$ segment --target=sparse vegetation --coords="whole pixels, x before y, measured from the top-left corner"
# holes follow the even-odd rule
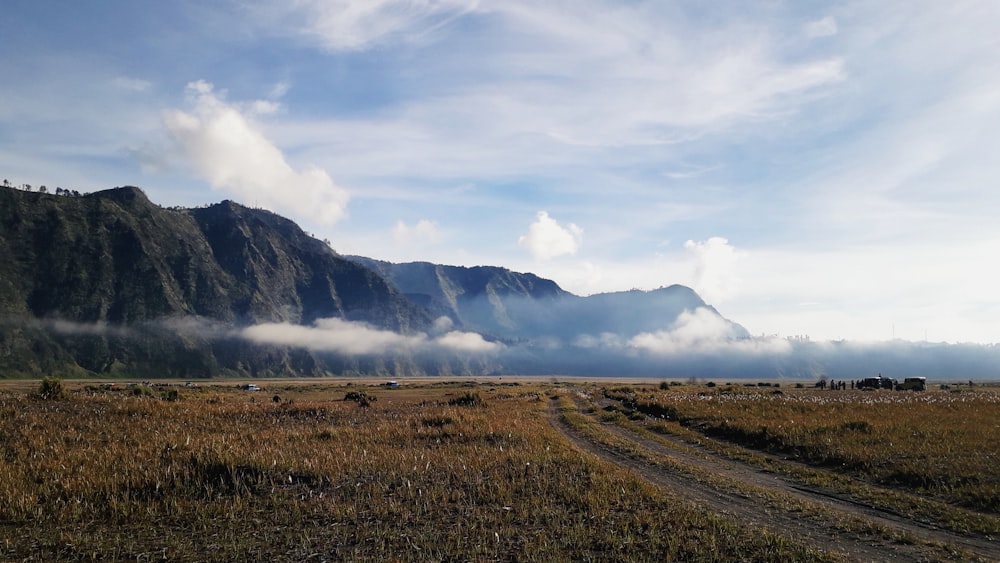
[[[63,385],[62,381],[56,378],[44,378],[40,384],[38,390],[38,396],[44,400],[61,400],[67,398],[67,394]]]
[[[362,391],[350,391],[345,394],[343,401],[353,401],[364,407],[368,407],[373,403],[377,401],[377,397]]]
[[[283,391],[284,402],[255,401],[233,388],[204,386],[185,393],[183,401],[150,400],[127,391],[95,389],[73,393],[73,401],[34,401],[19,393],[0,394],[0,559],[105,559],[244,560],[248,559],[407,560],[582,560],[627,558],[665,560],[821,560],[829,558],[794,540],[695,509],[619,468],[578,451],[549,425],[539,393],[528,388],[516,395],[491,394],[488,400],[499,408],[462,408],[442,400],[453,387],[427,387],[358,409],[337,390]]]
[[[462,396],[448,400],[448,404],[452,406],[475,407],[485,406],[485,402],[477,392],[466,392]]]
[[[1000,472],[997,468],[1000,447],[987,429],[1000,428],[1000,392],[980,388],[974,393],[955,394],[948,392],[907,393],[851,391],[821,392],[810,390],[781,393],[753,389],[719,390],[713,393],[651,393],[633,403],[635,409],[656,418],[672,421],[701,435],[766,452],[778,453],[820,468],[836,468],[837,473],[851,476],[856,480],[923,495],[975,510],[1000,516]]]

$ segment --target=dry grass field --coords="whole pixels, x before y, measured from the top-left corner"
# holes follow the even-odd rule
[[[376,381],[265,381],[260,391],[243,391],[235,383],[136,385],[49,381],[4,382],[0,393],[0,558],[6,560],[150,559],[187,560],[853,560],[1000,560],[999,467],[1000,389],[988,387],[913,392],[820,390],[753,386],[658,385],[640,382],[593,383],[539,379],[446,381],[426,378],[391,388]]]
[[[759,387],[671,388],[636,391],[627,387],[618,394],[638,410],[666,421],[673,421],[698,433],[753,449],[767,451],[884,486],[908,490],[987,514],[1000,515],[1000,388],[987,387],[911,392],[889,391],[824,391]]]
[[[834,560],[841,559],[789,534],[768,532],[690,502],[620,466],[581,450],[552,425],[550,404],[563,387],[547,381],[538,383],[426,382],[393,388],[335,383],[269,383],[256,392],[238,390],[232,382],[196,387],[105,386],[60,382],[0,390],[0,558],[7,560],[140,559],[197,560],[537,560]]]

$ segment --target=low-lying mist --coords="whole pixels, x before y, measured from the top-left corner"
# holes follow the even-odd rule
[[[748,337],[721,318],[702,309],[684,312],[665,329],[634,334],[605,332],[598,334],[581,333],[572,338],[550,336],[519,340],[501,339],[456,329],[447,317],[440,318],[429,332],[398,333],[339,318],[320,319],[308,326],[274,322],[239,327],[199,317],[172,317],[127,326],[48,319],[17,323],[6,320],[0,344],[0,355],[11,356],[16,347],[11,327],[49,334],[54,345],[62,345],[61,354],[93,373],[129,373],[130,363],[143,366],[148,373],[161,363],[165,368],[155,372],[181,376],[240,374],[247,375],[333,375],[371,371],[396,375],[495,374],[726,378],[811,379],[826,376],[836,379],[855,379],[879,374],[899,378],[918,375],[941,380],[1000,380],[1000,347],[993,345],[936,343],[895,340],[880,342],[825,341],[817,342],[767,337]]]

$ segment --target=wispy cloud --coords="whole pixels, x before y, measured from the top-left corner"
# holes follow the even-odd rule
[[[436,222],[424,219],[420,219],[416,224],[411,227],[401,220],[397,222],[393,230],[393,239],[398,244],[404,244],[437,243],[441,241],[442,235]]]
[[[836,19],[831,16],[826,16],[820,19],[808,22],[804,27],[805,34],[811,38],[826,37],[836,35],[838,31],[838,27]]]
[[[143,92],[149,89],[151,85],[149,81],[137,78],[124,76],[120,76],[113,79],[112,83],[115,87],[134,92]]]
[[[277,2],[265,8],[258,8],[265,17],[273,22],[278,21],[303,33],[330,51],[354,51],[377,47],[390,42],[418,42],[453,19],[475,8],[478,2],[473,0],[301,0],[296,2]]]
[[[189,83],[187,89],[192,107],[191,111],[171,110],[164,112],[163,121],[168,135],[196,172],[207,180],[213,188],[227,191],[247,202],[310,218],[321,223],[332,224],[344,216],[349,196],[345,189],[335,184],[324,170],[312,166],[296,171],[287,161],[281,150],[268,140],[252,120],[255,115],[270,113],[277,109],[272,101],[259,101],[242,106],[226,102],[223,96],[215,92],[212,84],[202,81]]]
[[[782,32],[733,20],[716,27],[703,26],[652,4],[611,6],[598,2],[579,2],[570,6],[512,1],[479,5],[475,13],[476,28],[455,21],[437,47],[407,54],[427,67],[426,74],[400,76],[411,92],[406,99],[367,118],[296,124],[288,134],[319,141],[318,151],[334,145],[347,151],[334,156],[338,169],[384,175],[442,177],[564,173],[570,165],[584,172],[596,164],[623,163],[640,156],[624,150],[683,143],[742,124],[765,121],[794,112],[818,90],[842,82],[848,76],[842,59],[832,56],[790,59],[782,50]]]

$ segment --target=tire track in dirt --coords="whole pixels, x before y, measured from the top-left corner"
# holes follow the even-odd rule
[[[1000,561],[1000,542],[979,536],[964,535],[941,527],[933,523],[920,520],[818,487],[812,486],[721,455],[703,447],[691,445],[676,437],[658,434],[658,438],[678,448],[674,449],[656,440],[638,435],[618,426],[610,425],[609,429],[621,438],[633,440],[662,455],[672,455],[704,470],[711,471],[716,467],[721,473],[757,486],[802,498],[844,513],[860,516],[892,529],[907,533],[922,540],[960,547],[988,561]],[[576,403],[579,410],[582,405]]]
[[[700,507],[732,517],[745,524],[758,526],[847,558],[860,561],[924,561],[945,558],[963,559],[957,552],[887,538],[885,534],[843,531],[837,525],[848,519],[870,523],[870,529],[882,528],[928,542],[961,548],[975,560],[1000,561],[1000,550],[995,542],[962,536],[928,526],[864,504],[790,482],[778,476],[721,456],[709,454],[703,456],[673,448],[650,438],[643,437],[611,424],[601,424],[602,430],[643,450],[677,463],[691,471],[675,471],[665,466],[633,457],[613,447],[594,441],[578,432],[562,421],[554,403],[549,403],[549,414],[552,425],[579,448],[602,459],[633,470],[645,479],[676,494]],[[733,489],[727,490],[712,484],[710,478],[700,479],[694,476],[700,474],[723,478],[760,491],[762,495],[752,495]],[[783,508],[764,499],[767,494],[778,494],[793,499],[806,508],[802,510]],[[578,403],[577,412],[582,414]]]

